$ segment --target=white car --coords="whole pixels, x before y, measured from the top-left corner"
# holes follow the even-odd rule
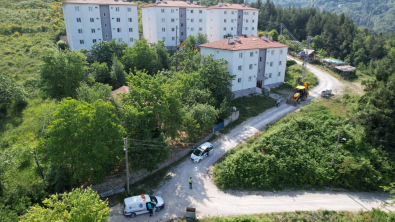
[[[161,197],[145,194],[141,194],[143,195],[130,197],[124,199],[124,215],[127,216],[135,217],[137,215],[147,213],[149,212],[147,204],[150,203],[155,205],[155,210],[158,212],[164,209],[165,205],[164,201]]]
[[[196,162],[198,163],[200,162],[207,157],[213,154],[214,152],[213,146],[211,143],[207,142],[205,142],[193,151],[190,158],[191,158],[192,162]]]

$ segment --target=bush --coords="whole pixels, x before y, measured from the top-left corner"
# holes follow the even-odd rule
[[[59,49],[65,50],[67,47],[66,41],[65,43],[63,40],[59,40],[57,43],[58,50]]]

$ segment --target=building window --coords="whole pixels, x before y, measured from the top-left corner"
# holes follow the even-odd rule
[[[163,18],[160,20],[164,23],[165,22],[165,18]]]
[[[162,28],[162,32],[165,32],[165,28]]]
[[[93,44],[96,43],[96,39],[93,39]]]
[[[269,73],[269,78],[271,78],[272,77],[272,73]]]
[[[183,34],[185,33],[181,32],[181,36],[183,36]]]
[[[164,13],[165,11],[165,9],[161,9],[161,13]]]
[[[120,9],[121,8],[117,7],[115,8],[118,13],[120,10]]]
[[[253,15],[255,15],[255,12],[253,12]]]
[[[194,19],[191,19],[192,24],[194,21]]]
[[[84,40],[80,40],[80,44],[84,44]]]
[[[202,31],[202,28],[200,26],[199,31]]]
[[[202,19],[199,19],[199,22],[202,22]]]
[[[108,38],[108,34],[106,34],[105,37]]]
[[[273,62],[270,62],[270,67],[272,67],[273,66]]]
[[[117,28],[117,32],[121,32],[121,28]]]
[[[280,53],[281,54],[283,54],[283,50],[281,48]]]
[[[246,19],[246,23],[248,23],[248,19]]]
[[[103,13],[103,17],[106,17],[106,13]]]
[[[193,10],[190,10],[190,13],[193,13]]]
[[[202,10],[199,10],[199,14],[202,14]]]
[[[133,42],[135,40],[132,38],[130,38],[130,42]]]
[[[232,11],[231,13],[233,16],[234,12],[234,11]]]
[[[78,33],[81,34],[82,33],[82,29],[78,29]]]
[[[272,49],[271,54],[274,55],[274,50],[273,51]]]
[[[130,12],[131,12],[131,8],[127,8],[127,11]]]
[[[171,13],[174,13],[174,9],[171,9]]]
[[[243,53],[239,53],[239,58],[243,58]]]
[[[262,61],[262,57],[260,57],[260,63]]]
[[[94,22],[94,18],[90,18],[90,22]]]
[[[251,75],[250,77],[249,75],[248,81],[251,81],[252,79]]]
[[[227,11],[224,11],[224,14],[227,14]]]
[[[91,33],[95,33],[95,29],[91,29]]]
[[[235,22],[234,21],[234,19],[231,19],[231,23]]]
[[[241,78],[238,78],[238,83],[241,83]]]
[[[171,22],[174,22],[176,20],[172,19],[171,18]]]
[[[181,23],[181,27],[183,27],[183,23]]]
[[[118,21],[116,22],[120,22],[120,18],[115,19]]]
[[[254,30],[254,27],[252,27],[252,30]]]
[[[248,29],[248,27],[245,27],[246,32]]]
[[[171,28],[171,31],[174,32],[175,30],[175,28]]]
[[[172,37],[172,40],[175,40],[175,37]]]
[[[75,11],[79,11],[79,6],[75,6]]]
[[[105,28],[107,28],[107,24],[106,23],[104,24]]]
[[[281,72],[280,73],[279,71],[278,76],[281,76]]]
[[[194,28],[192,26],[191,31],[194,31]]]
[[[129,32],[133,32],[133,28],[129,28]]]
[[[164,42],[166,38],[164,37],[162,37],[162,39]]]
[[[226,19],[224,19],[224,23],[226,23]]]
[[[219,51],[217,51],[217,54],[219,54]]]
[[[89,11],[93,11],[93,7],[90,7],[89,5],[88,9]]]
[[[254,23],[254,20],[252,20],[252,23]]]
[[[132,18],[128,18],[128,22],[132,22]]]
[[[231,27],[231,31],[233,31],[233,27]]]
[[[258,69],[258,73],[261,73],[261,71],[262,70]]]
[[[118,38],[118,42],[122,42],[122,38]]]
[[[250,57],[253,57],[253,52],[250,52]]]
[[[77,18],[77,22],[81,22],[81,18]]]
[[[251,63],[249,66],[250,71],[251,70],[253,69],[253,65]]]
[[[238,70],[241,71],[242,71],[242,66],[238,66]]]
[[[279,65],[283,64],[282,63],[282,61],[279,61]]]

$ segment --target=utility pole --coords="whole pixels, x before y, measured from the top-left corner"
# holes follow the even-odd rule
[[[303,52],[305,52],[305,56],[302,66],[302,71],[301,82],[303,83],[305,76],[306,76],[307,64],[308,57],[309,45],[312,38],[312,36],[307,36],[306,50],[304,49],[303,48]]]
[[[177,53],[178,49],[178,27],[176,24],[176,41],[175,39],[176,53],[175,51],[176,55],[176,72],[178,68],[178,57]]]
[[[125,159],[126,166],[127,182],[127,189],[128,195],[130,194],[129,181],[129,173],[128,160],[127,145],[127,138],[124,138],[124,143]]]
[[[342,130],[340,128],[338,135],[338,137],[335,150],[334,153],[331,164],[331,168],[333,168],[333,166],[335,155],[337,150],[338,144]]]

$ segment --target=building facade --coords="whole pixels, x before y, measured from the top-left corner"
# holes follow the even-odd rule
[[[190,35],[196,36],[198,32],[205,34],[206,32],[206,15],[207,7],[198,5],[196,1],[191,2],[189,1],[170,1],[165,0],[161,1],[157,1],[156,3],[141,7],[142,11],[143,36],[149,41],[147,42],[155,43],[159,40],[164,41],[165,46],[169,48],[177,46]]]
[[[110,41],[112,38],[119,42],[126,42],[129,46],[133,46],[135,40],[139,39],[137,4],[124,1],[104,0],[73,0],[67,1],[63,4],[63,11],[66,28],[68,43],[71,50],[78,50],[84,48],[90,50],[94,43],[97,43],[101,41]]]
[[[257,36],[258,15],[259,9],[254,8],[240,4],[218,3],[218,5],[209,7],[207,11],[207,35],[210,42],[218,41],[229,37],[245,35],[250,36]]]
[[[273,87],[280,85],[284,82],[286,63],[288,45],[276,42],[271,40],[271,37],[257,37],[252,36],[248,37],[232,37],[222,40],[208,43],[200,45],[202,55],[213,55],[215,59],[225,59],[228,63],[228,71],[233,75],[235,75],[235,79],[233,80],[231,89],[236,98],[256,92],[256,87],[261,88],[264,86]]]

